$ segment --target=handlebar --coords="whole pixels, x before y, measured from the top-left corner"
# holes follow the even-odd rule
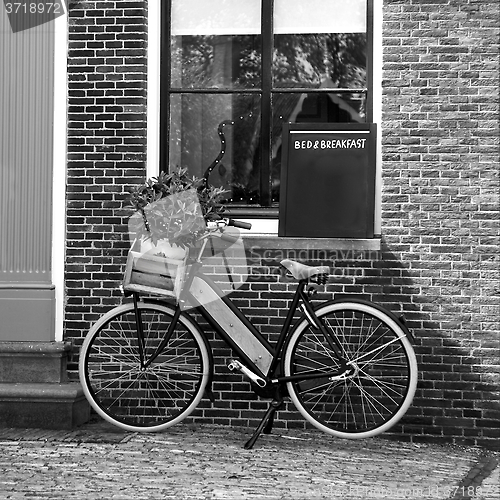
[[[232,219],[226,219],[222,218],[222,219],[207,222],[207,226],[209,231],[202,239],[208,237],[218,231],[218,237],[227,242],[233,243],[238,242],[239,236],[234,234],[224,232],[224,227],[231,226],[237,228],[250,230],[252,226],[252,224],[245,222]]]
[[[231,219],[227,219],[227,224],[228,226],[232,226],[238,228],[250,230],[253,224],[245,222]]]
[[[239,234],[224,233],[224,229],[228,226],[232,226],[238,228],[250,229],[252,225],[242,221],[238,221],[231,219],[221,218],[217,220],[207,221],[207,231],[197,240],[201,243],[196,261],[201,262],[201,258],[206,247],[208,241],[210,237],[215,236],[226,242],[233,244],[239,241]]]
[[[227,218],[221,218],[221,219],[209,221],[207,222],[207,226],[209,230],[223,230],[225,227],[230,226],[242,229],[246,229],[248,230],[252,228],[252,224],[245,222]]]

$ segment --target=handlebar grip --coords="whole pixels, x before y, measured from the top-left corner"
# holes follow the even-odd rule
[[[224,233],[224,231],[220,236],[221,239],[228,242],[233,243],[237,242],[239,240],[239,236],[228,233]]]
[[[228,219],[228,226],[231,226],[239,228],[244,229],[250,230],[253,224],[245,222],[231,219]]]

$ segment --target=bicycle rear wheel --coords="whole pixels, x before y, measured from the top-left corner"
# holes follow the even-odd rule
[[[349,372],[343,378],[318,375],[318,378],[287,382],[290,396],[300,413],[316,427],[330,434],[345,438],[365,438],[379,434],[389,429],[405,414],[413,399],[417,382],[417,366],[415,354],[404,329],[391,313],[369,302],[334,302],[321,306],[316,312],[331,336],[336,338],[350,367]],[[340,368],[337,357],[328,338],[319,331],[311,328],[308,320],[300,322],[294,330],[285,351],[284,372],[286,376],[310,373],[314,371],[332,373]]]
[[[143,331],[143,348],[139,345],[134,308],[133,304],[126,304],[110,311],[93,326],[85,340],[80,353],[79,370],[80,378],[86,397],[98,414],[108,421],[126,430],[141,431],[158,431],[171,426],[188,416],[196,407],[203,395],[212,367],[212,361],[204,338],[195,324],[185,315],[180,316],[174,331],[161,353],[146,367],[143,362],[151,359],[165,335],[174,315],[174,308],[154,303],[139,303],[138,307],[141,315]]]

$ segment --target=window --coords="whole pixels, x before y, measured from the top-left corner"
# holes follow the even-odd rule
[[[278,206],[281,162],[282,130],[284,122],[372,122],[371,69],[373,0],[213,0],[169,0],[162,12],[161,115],[160,168],[166,170],[179,166],[188,168],[194,175],[201,176],[220,152],[220,143],[217,128],[222,123],[226,142],[224,157],[211,174],[210,181],[228,189],[227,202],[234,207],[244,207],[250,215],[253,208],[268,210]]]

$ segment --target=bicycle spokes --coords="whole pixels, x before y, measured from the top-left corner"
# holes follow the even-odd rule
[[[334,336],[341,345],[347,366],[346,370],[336,376],[321,375],[339,367],[339,363],[327,338],[306,325],[294,343],[294,351],[290,358],[292,363],[290,370],[293,376],[317,370],[318,377],[312,380],[293,382],[292,387],[296,402],[310,417],[324,427],[340,434],[366,433],[385,425],[398,413],[408,398],[411,372],[407,342],[402,331],[395,331],[396,326],[390,321],[384,321],[384,316],[371,314],[371,307],[365,306],[368,310],[333,306],[332,311],[320,317],[329,335]]]
[[[164,337],[172,319],[163,309],[149,307],[142,305],[140,313],[142,324],[142,339],[138,336],[136,326],[136,312],[133,308],[112,318],[97,330],[86,350],[86,378],[92,398],[103,412],[113,419],[130,426],[149,427],[160,425],[173,419],[184,412],[194,398],[198,396],[201,382],[208,376],[208,368],[201,355],[199,343],[190,330],[178,322],[166,342]]]

